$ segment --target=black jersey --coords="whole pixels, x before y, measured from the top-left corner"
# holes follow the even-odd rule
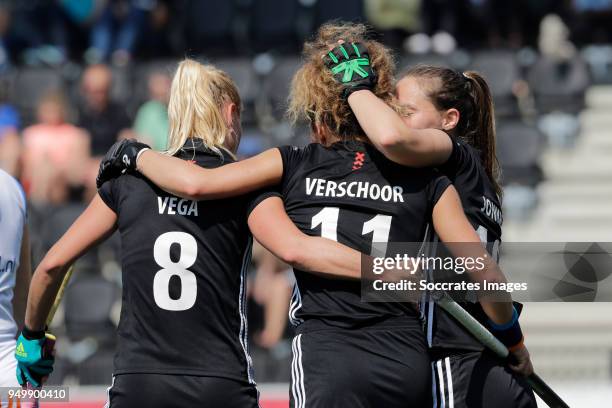
[[[501,240],[502,231],[501,227],[503,220],[500,201],[492,184],[481,162],[478,151],[462,140],[451,137],[453,145],[452,153],[446,163],[438,168],[448,177],[457,189],[465,212],[468,219],[479,234],[482,242],[493,242]]]
[[[482,242],[486,244],[488,251],[497,261],[502,232],[501,225],[503,221],[500,201],[490,180],[481,162],[478,151],[462,140],[451,137],[453,146],[451,155],[445,164],[439,167],[440,171],[446,175],[453,183],[458,192],[465,212],[468,219],[477,232]],[[475,350],[482,350],[483,346],[457,322],[443,310],[438,307],[432,307],[433,302],[422,309],[426,311],[424,316],[427,320],[427,335],[431,348]],[[483,323],[486,319],[486,315],[478,303],[462,303],[463,307]],[[437,242],[435,236],[432,241]]]
[[[251,363],[247,347],[247,330],[245,292],[245,273],[250,260],[252,239],[247,226],[247,213],[265,196],[208,201],[189,201],[166,193],[138,174],[129,174],[107,182],[99,189],[99,194],[107,205],[117,213],[122,245],[122,271],[123,287],[121,315],[118,330],[118,346],[115,358],[115,374],[132,373],[152,373],[215,376],[253,382]],[[189,140],[177,155],[203,167],[212,168],[234,161],[227,153],[208,150],[200,143]]]
[[[379,243],[392,242],[422,242],[434,205],[451,182],[433,169],[419,169],[400,166],[390,161],[368,144],[341,142],[327,148],[319,144],[311,144],[303,148],[287,146],[279,148],[284,168],[281,188],[287,213],[302,232],[335,240],[368,255],[372,250],[372,242],[377,242],[376,248],[380,251]],[[290,309],[290,320],[302,331],[317,327],[330,327],[350,328],[368,325],[412,325],[418,318],[415,308],[407,303],[362,302],[360,281],[344,279],[331,279],[295,269],[296,283]]]

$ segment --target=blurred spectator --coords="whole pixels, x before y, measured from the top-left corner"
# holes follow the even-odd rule
[[[137,112],[134,124],[133,129],[146,143],[150,144],[153,149],[160,151],[165,150],[167,146],[168,128],[168,117],[167,106],[169,98],[171,79],[167,74],[160,72],[155,72],[150,75],[148,80],[149,100],[142,105]]]
[[[114,102],[110,98],[110,93],[112,82],[112,72],[106,65],[99,64],[88,67],[83,74],[81,85],[83,103],[79,105],[79,116],[78,125],[88,131],[91,137],[91,152],[93,156],[103,156],[113,143],[121,136],[121,132],[128,129],[131,123],[123,106]]]
[[[68,34],[68,50],[69,58],[80,61],[90,44],[89,37],[91,26],[100,14],[102,7],[106,4],[106,0],[56,0],[61,8]]]
[[[379,31],[383,34],[384,42],[397,48],[401,46],[404,38],[409,34],[416,32],[421,28],[420,15],[421,0],[365,0],[365,11],[368,21]]]
[[[98,18],[94,23],[91,32],[91,43],[85,57],[88,62],[93,63],[105,62],[110,58],[114,64],[122,66],[130,62],[138,38],[146,21],[147,15],[155,4],[154,0],[109,0]]]
[[[407,38],[403,45],[405,50],[410,53],[419,54],[425,54],[433,52],[440,54],[450,54],[456,50],[458,41],[461,45],[469,36],[468,32],[470,29],[469,17],[470,3],[468,0],[433,0],[429,1],[419,1],[418,27],[419,31]]]
[[[481,1],[483,10],[482,19],[479,23],[482,27],[486,27],[487,45],[495,47],[505,47],[518,48],[526,45],[535,46],[537,40],[539,23],[546,14],[553,13],[562,13],[565,9],[565,3],[554,0],[540,0],[536,2],[527,0],[519,0],[511,2],[503,0],[488,0]]]
[[[569,40],[570,31],[558,15],[550,14],[543,18],[540,25],[540,31],[538,41],[538,46],[542,55],[558,61],[566,61],[572,59],[576,54],[576,48]]]
[[[18,176],[19,168],[20,142],[18,132],[20,125],[20,120],[18,111],[7,101],[8,85],[7,81],[2,80],[0,83],[0,167],[10,174],[16,177]]]
[[[612,28],[610,22],[612,18],[612,0],[573,0],[573,6],[575,13],[573,20],[573,36],[575,41],[584,44],[598,44],[609,43],[612,39]]]
[[[13,176],[17,176],[18,172],[20,148],[20,142],[18,134],[19,122],[19,116],[17,111],[8,103],[2,103],[0,106],[0,167]]]
[[[52,91],[42,96],[37,109],[37,123],[23,130],[23,163],[22,184],[32,202],[57,204],[67,201],[71,187],[78,188],[84,184],[83,175],[89,160],[89,137],[85,132],[66,121],[68,111],[68,107],[63,94],[57,91]]]
[[[549,147],[566,148],[573,146],[580,130],[580,121],[576,114],[584,108],[584,96],[590,80],[587,66],[578,53],[573,43],[569,41],[570,32],[568,28],[559,16],[552,14],[545,17],[541,22],[538,43],[541,56],[530,69],[528,79],[535,96],[535,100],[540,111],[541,115],[538,121],[538,127],[547,136]]]
[[[589,11],[608,11],[612,10],[612,0],[575,0],[573,1],[575,9],[580,12]]]
[[[94,0],[85,1],[81,0],[61,0],[59,3],[65,14],[74,22],[80,24],[84,24],[91,21],[95,18],[96,14],[100,12],[99,8],[105,3],[104,1]]]
[[[9,51],[7,47],[6,40],[6,36],[9,28],[10,20],[10,13],[8,9],[4,4],[0,3],[0,73],[6,72],[10,66],[10,60]]]
[[[181,33],[181,25],[178,19],[172,19],[172,16],[180,12],[175,8],[180,7],[181,3],[168,0],[157,0],[144,26],[142,35],[138,42],[138,55],[144,58],[152,58],[167,57],[177,53],[181,53],[185,47],[182,45],[183,37]]]
[[[25,2],[11,2],[10,48],[15,57],[22,57],[24,62],[29,65],[37,65],[42,64],[55,66],[66,62],[68,34],[66,28],[66,19],[64,14],[56,1],[50,0],[32,0]]]

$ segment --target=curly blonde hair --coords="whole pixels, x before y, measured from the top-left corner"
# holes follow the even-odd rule
[[[366,136],[346,101],[342,96],[343,86],[335,80],[330,70],[326,67],[323,56],[341,40],[348,42],[360,42],[366,46],[369,52],[371,65],[377,76],[377,82],[373,92],[392,107],[397,108],[395,101],[395,86],[394,79],[395,63],[390,51],[382,44],[368,38],[368,28],[363,24],[340,22],[333,22],[322,25],[313,39],[305,43],[303,52],[304,64],[295,74],[292,81],[289,98],[288,117],[294,124],[302,119],[310,123],[311,128],[324,127],[342,140],[363,140]]]

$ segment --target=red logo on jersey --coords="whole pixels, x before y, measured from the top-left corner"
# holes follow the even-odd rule
[[[365,153],[363,152],[356,152],[353,164],[352,170],[354,171],[359,169],[363,166],[365,159]]]

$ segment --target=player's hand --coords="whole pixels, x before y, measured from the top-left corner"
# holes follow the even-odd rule
[[[520,347],[510,352],[510,358],[509,367],[515,372],[522,375],[527,376],[531,375],[534,372],[532,363],[530,359],[530,355],[527,349],[523,344]]]
[[[343,85],[343,97],[346,99],[352,93],[359,90],[373,90],[376,84],[377,77],[370,64],[369,53],[364,44],[360,43],[350,43],[342,42],[323,56],[326,65],[331,71],[336,81]]]
[[[36,335],[34,338],[26,335],[22,332],[17,341],[15,355],[17,362],[17,367],[16,374],[19,384],[23,386],[29,384],[39,388],[53,370],[53,366],[55,359],[53,349],[55,338],[51,335],[42,334],[42,336]]]
[[[127,171],[135,171],[138,154],[143,150],[151,148],[147,144],[141,143],[134,139],[125,139],[115,143],[109,150],[101,161],[98,175],[96,179],[96,184],[99,189],[104,182],[118,177]]]

